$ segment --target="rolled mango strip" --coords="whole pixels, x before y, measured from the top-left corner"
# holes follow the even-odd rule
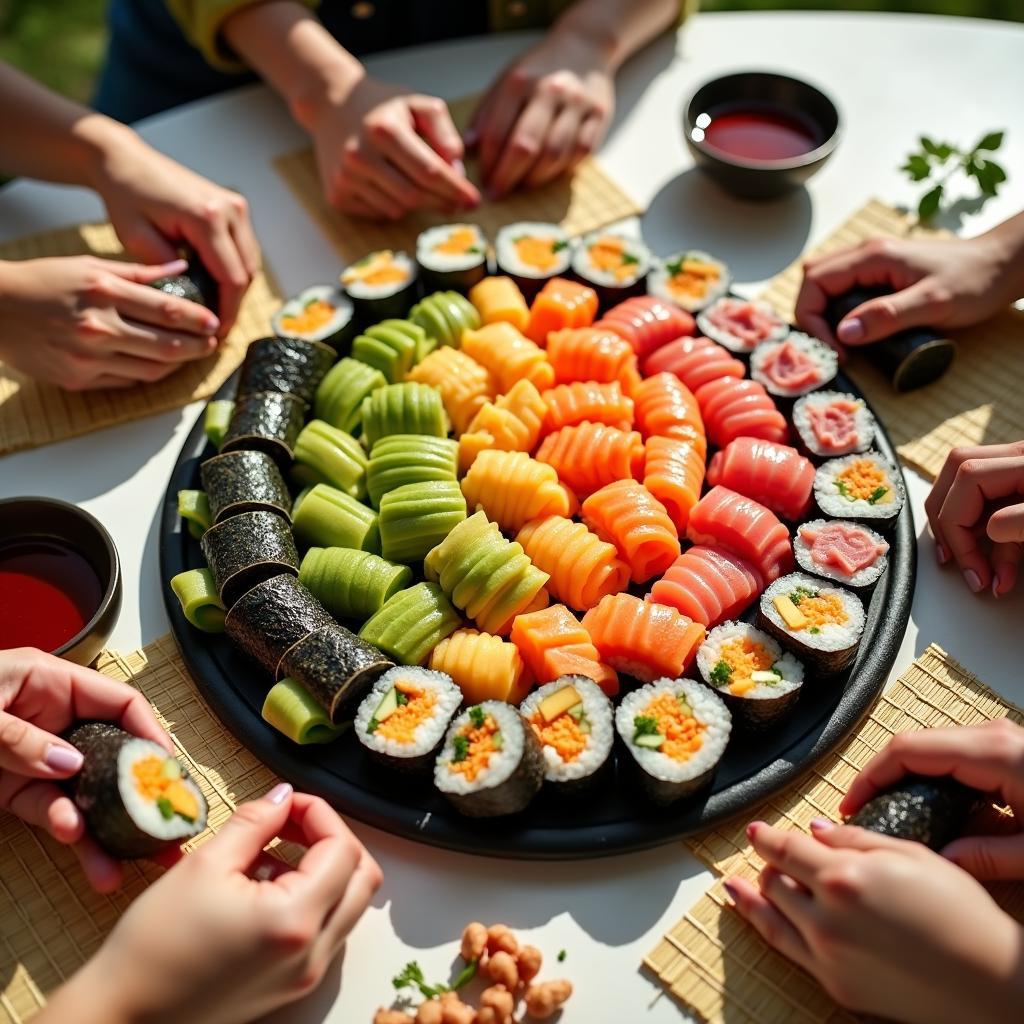
[[[314,419],[304,427],[296,442],[294,452],[295,463],[292,468],[292,477],[301,486],[325,483],[358,500],[366,496],[366,475],[367,459],[365,451],[356,439],[349,434],[321,420]]]
[[[469,291],[469,298],[477,310],[480,318],[484,325],[502,321],[510,323],[521,332],[525,332],[529,323],[529,309],[521,291],[511,278],[503,276],[485,278]]]
[[[286,677],[275,684],[268,693],[262,708],[261,714],[264,720],[292,741],[303,745],[328,743],[336,739],[350,727],[351,723],[346,722],[338,726],[332,725],[326,712],[302,686],[294,679]]]
[[[234,410],[234,400],[216,400],[208,403],[204,416],[204,432],[208,440],[215,448],[219,449],[222,443]]]
[[[207,494],[201,490],[180,490],[177,495],[178,501],[178,513],[186,522],[190,533],[195,539],[200,539],[205,531],[212,525],[213,519]]]
[[[211,571],[206,568],[185,571],[174,576],[170,581],[171,588],[178,599],[186,619],[195,627],[205,632],[214,633],[223,632],[226,609],[218,593]]]
[[[352,548],[380,553],[380,538],[377,514],[344,492],[325,484],[318,484],[300,494],[293,506],[293,530],[297,540],[307,546]]]

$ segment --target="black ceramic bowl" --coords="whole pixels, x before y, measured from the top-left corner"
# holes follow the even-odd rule
[[[825,94],[810,84],[788,76],[766,72],[739,72],[712,80],[697,89],[684,110],[684,136],[697,164],[729,192],[745,198],[765,199],[777,197],[800,186],[828,159],[838,143],[840,122],[837,108]],[[818,145],[801,155],[780,159],[750,159],[734,156],[708,144],[703,131],[717,114],[734,110],[775,114],[797,123]]]
[[[118,554],[110,536],[102,524],[89,513],[70,503],[46,497],[21,497],[0,500],[0,539],[5,546],[19,541],[50,540],[70,548],[88,562],[98,578],[102,594],[98,607],[79,632],[51,653],[81,665],[88,665],[96,659],[113,630],[121,607],[122,583]]]

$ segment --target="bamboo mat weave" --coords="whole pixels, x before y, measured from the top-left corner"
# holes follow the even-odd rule
[[[748,844],[744,830],[747,823],[758,818],[778,827],[807,831],[813,816],[839,821],[838,804],[861,767],[897,733],[916,729],[976,724],[1003,716],[1024,725],[1024,716],[935,645],[931,646],[884,692],[863,724],[832,754],[785,791],[737,819],[690,841],[690,849],[717,874],[728,877],[739,875],[754,881],[764,864]],[[838,1007],[811,977],[775,952],[732,910],[719,878],[708,892],[644,959],[645,967],[701,1020],[721,1024],[843,1024],[860,1019]],[[1008,912],[1024,922],[1024,883],[992,886],[993,895]]]
[[[61,440],[183,406],[194,400],[210,397],[239,364],[249,342],[270,332],[270,318],[282,301],[266,269],[256,276],[245,298],[236,325],[215,354],[203,360],[187,363],[165,380],[128,389],[69,392],[37,382],[0,363],[0,455]],[[0,260],[20,260],[40,257],[87,255],[120,258],[124,252],[110,224],[85,224],[48,231],[0,244]]]
[[[1007,443],[1024,439],[1024,334],[1024,312],[1010,309],[985,323],[950,333],[960,347],[953,365],[944,377],[923,389],[901,395],[892,390],[884,376],[863,360],[851,360],[850,373],[877,411],[904,461],[930,478],[936,478],[950,449],[958,445]],[[850,246],[874,237],[949,237],[947,233],[921,228],[911,217],[873,199],[812,253],[816,255]],[[762,297],[774,305],[786,318],[791,318],[801,282],[803,257],[773,280]]]
[[[308,147],[275,159],[274,166],[316,224],[324,230],[345,266],[379,248],[414,252],[417,234],[429,227],[462,219],[476,223],[491,240],[504,225],[518,221],[535,221],[559,223],[571,234],[582,234],[643,211],[603,170],[595,159],[589,158],[582,162],[570,178],[562,178],[535,189],[518,191],[499,201],[484,200],[478,208],[462,213],[423,211],[412,214],[398,223],[379,223],[343,215],[325,201],[313,150]],[[449,108],[457,127],[461,129],[468,124],[479,97],[472,96],[451,102]],[[470,178],[478,182],[471,159],[466,165]]]

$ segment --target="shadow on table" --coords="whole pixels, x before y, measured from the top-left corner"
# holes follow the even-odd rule
[[[661,36],[627,61],[616,76],[615,89],[615,111],[607,135],[613,135],[618,129],[650,87],[653,80],[677,58],[677,37],[673,34]]]
[[[345,964],[344,952],[329,966],[320,982],[312,992],[295,1002],[271,1012],[252,1024],[282,1024],[286,1021],[295,1024],[319,1024],[328,1020],[332,1008],[337,1001],[342,987]]]
[[[163,512],[163,501],[156,508],[148,529],[139,569],[138,593],[140,633],[146,641],[164,634],[168,629],[168,621],[163,598],[163,588],[169,583],[163,579],[160,567],[161,524]]]

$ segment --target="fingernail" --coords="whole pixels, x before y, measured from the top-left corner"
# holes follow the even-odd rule
[[[84,758],[81,752],[73,748],[55,744],[49,744],[45,752],[44,759],[45,764],[54,771],[67,772],[78,771],[82,766]]]
[[[210,315],[205,320],[205,329],[211,333],[215,333],[220,327],[220,321],[216,316]]]
[[[863,322],[857,317],[845,319],[839,324],[836,332],[840,341],[846,343],[856,343],[863,339],[865,332]]]
[[[461,175],[465,176],[465,164],[461,159],[457,159],[452,162],[452,166],[455,171]]]
[[[830,830],[836,826],[832,821],[826,819],[815,817],[810,822],[810,827],[812,831],[820,831],[822,832]]]
[[[732,880],[727,879],[723,881],[723,886],[734,906],[737,905],[739,901],[739,891],[732,881]]]
[[[266,799],[271,803],[277,805],[281,805],[290,797],[293,792],[293,787],[287,783],[280,783],[267,794]]]
[[[939,565],[943,565],[947,563],[949,559],[949,553],[945,546],[940,543],[937,543],[936,548],[936,555]]]
[[[763,823],[756,821],[748,824],[745,831],[748,839],[753,840],[759,827]]]
[[[179,258],[165,263],[161,268],[167,276],[171,276],[179,274],[183,272],[187,269],[188,265],[187,260]]]
[[[973,569],[966,569],[963,574],[966,584],[973,593],[979,593],[982,588],[982,583],[978,574]]]

